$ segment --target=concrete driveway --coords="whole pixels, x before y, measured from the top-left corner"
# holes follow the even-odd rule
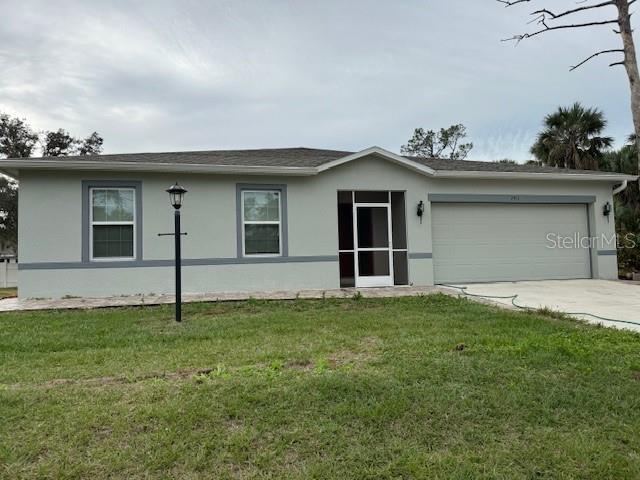
[[[630,329],[640,332],[640,285],[616,281],[598,280],[554,280],[550,281],[531,281],[490,283],[459,285],[465,287],[468,294],[504,297],[516,295],[515,303],[520,306],[535,308],[547,307],[554,310],[568,313],[593,323],[598,323],[607,326]],[[579,314],[581,312],[589,313],[602,317],[639,323],[637,325],[606,321],[591,316]],[[512,306],[511,298],[495,299],[494,297],[491,301],[506,305]]]

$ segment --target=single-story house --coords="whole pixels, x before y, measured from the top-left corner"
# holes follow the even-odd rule
[[[0,160],[0,171],[19,180],[19,297],[105,296],[173,292],[174,238],[157,234],[173,232],[173,212],[166,189],[176,181],[188,189],[182,209],[183,292],[217,292],[315,289],[543,279],[617,278],[614,218],[611,209],[614,194],[636,177],[621,174],[499,163],[404,157],[377,147],[355,152],[299,148],[126,154]]]

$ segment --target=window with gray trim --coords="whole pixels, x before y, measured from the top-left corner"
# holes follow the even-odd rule
[[[90,235],[91,239],[90,246],[90,256],[91,260],[102,259],[135,259],[135,244],[134,240],[135,226],[135,189],[131,188],[105,187],[90,188]]]
[[[259,191],[243,190],[242,195],[243,241],[243,252],[245,256],[254,255],[281,255],[281,193],[276,190],[263,190]]]
[[[242,184],[237,184],[237,218],[238,240],[238,257],[288,257],[287,234],[287,214],[286,185]]]
[[[142,259],[142,233],[141,228],[142,214],[141,181],[101,180],[82,182],[83,215],[82,220],[82,262],[137,261]]]

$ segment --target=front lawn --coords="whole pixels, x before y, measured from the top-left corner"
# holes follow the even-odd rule
[[[186,305],[183,324],[173,323],[171,306],[81,311],[0,314],[0,474],[4,478],[336,478],[470,478],[640,478],[640,335],[532,314],[499,310],[464,300],[436,295],[425,297],[394,299],[304,300],[285,302],[249,302]]]
[[[15,287],[7,287],[5,288],[0,288],[0,299],[15,297],[17,296],[17,288]]]

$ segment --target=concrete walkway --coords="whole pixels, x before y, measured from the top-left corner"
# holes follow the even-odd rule
[[[624,328],[640,331],[640,325],[607,321],[578,313],[585,312],[603,317],[640,323],[640,285],[627,282],[596,280],[561,280],[555,281],[506,282],[462,285],[472,295],[466,298],[482,303],[517,310],[510,298],[515,295],[515,305],[536,309],[546,307],[553,310],[568,313],[592,323],[598,323],[608,327]],[[271,299],[276,300],[336,298],[351,298],[358,292],[365,298],[401,297],[426,295],[438,292],[454,296],[464,296],[460,290],[443,286],[428,287],[398,287],[346,289],[229,293],[183,294],[184,303],[202,302],[233,301],[251,299]],[[87,309],[113,307],[174,304],[174,295],[139,295],[101,298],[25,299],[11,298],[0,300],[0,312],[57,309]]]
[[[553,310],[567,313],[592,323],[618,328],[625,328],[640,332],[640,285],[629,282],[600,280],[561,280],[487,283],[463,285],[469,294],[508,298],[492,298],[491,301],[499,305],[514,308],[510,296],[516,295],[515,305],[537,309],[546,307]],[[589,313],[601,317],[638,323],[639,325],[608,321],[581,313]]]
[[[264,292],[188,294],[183,294],[183,303],[204,302],[231,301],[254,299],[290,300],[298,298],[309,299],[334,298],[352,298],[358,291],[363,297],[370,298],[400,297],[424,295],[439,292],[451,295],[456,293],[449,289],[438,287],[385,287],[381,288],[373,288],[322,290],[280,291]],[[9,298],[0,300],[0,312],[58,309],[87,309],[113,307],[171,304],[175,301],[174,295],[137,295],[135,296],[128,296],[97,298],[30,299]]]

